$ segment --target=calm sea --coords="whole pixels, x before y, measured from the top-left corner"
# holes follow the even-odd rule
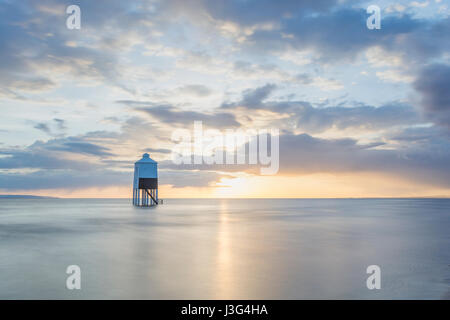
[[[208,200],[166,199],[164,204],[153,208],[133,208],[128,200],[0,199],[0,299],[31,298],[88,299],[292,299],[450,299],[450,199],[344,199]],[[77,264],[81,269],[81,290],[66,290],[66,267]],[[366,286],[366,267],[377,264],[381,269],[381,290],[368,290]]]

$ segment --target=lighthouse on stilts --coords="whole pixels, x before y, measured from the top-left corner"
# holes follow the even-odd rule
[[[149,206],[153,206],[158,204],[158,183],[157,166],[157,162],[151,159],[148,153],[145,153],[141,159],[135,163],[134,173],[133,190],[133,205],[146,207]]]

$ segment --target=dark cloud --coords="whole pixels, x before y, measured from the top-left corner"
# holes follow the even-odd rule
[[[305,134],[300,135],[285,135],[280,138],[280,172],[291,173],[298,173],[329,172],[333,173],[346,172],[369,172],[387,174],[419,182],[438,185],[446,187],[450,187],[450,172],[447,167],[450,162],[450,146],[448,140],[443,145],[431,146],[424,144],[394,150],[390,149],[375,149],[370,145],[359,145],[355,139],[345,139],[329,140],[315,138]],[[436,147],[448,149],[446,151],[442,150],[438,153],[434,153]]]
[[[268,84],[264,86],[253,90],[244,91],[243,96],[243,98],[240,104],[244,105],[250,108],[254,107],[258,107],[259,104],[269,96],[269,94],[277,87],[273,84]]]
[[[245,42],[240,33],[237,45],[240,49],[246,48],[253,49],[252,53],[262,56],[267,53],[282,53],[288,50],[295,49],[301,51],[314,50],[313,58],[317,62],[352,61],[361,52],[372,46],[380,46],[391,52],[405,54],[405,58],[411,66],[417,63],[421,64],[431,58],[440,56],[450,50],[450,17],[443,17],[428,19],[416,17],[414,10],[407,10],[401,14],[382,14],[381,30],[368,30],[366,26],[368,15],[364,5],[358,6],[361,1],[337,1],[333,0],[309,1],[283,0],[284,1],[260,0],[241,1],[237,0],[220,0],[216,1],[196,0],[187,2],[182,0],[165,1],[166,10],[190,15],[193,20],[202,19],[206,15],[212,18],[215,24],[219,22],[231,22],[241,28],[243,34],[251,27],[255,29],[246,36]]]
[[[64,130],[67,129],[65,120],[57,118],[54,118],[53,121],[57,124],[57,128],[60,130]]]
[[[46,133],[51,136],[58,137],[63,136],[62,132],[66,129],[65,120],[56,118],[54,118],[52,122],[49,124],[50,123],[41,122],[34,125],[34,128],[42,131]]]
[[[110,156],[113,154],[109,152],[109,148],[103,147],[92,143],[75,141],[71,142],[64,142],[64,143],[52,146],[48,146],[49,150],[61,151],[91,155],[100,156],[104,157],[105,156]]]
[[[65,152],[82,154],[100,157],[107,157],[113,155],[108,147],[102,146],[97,143],[89,142],[89,136],[85,135],[84,136],[74,137],[69,137],[58,139],[53,139],[46,142],[36,142],[29,148],[34,149],[38,149],[50,151],[61,151]]]
[[[96,187],[121,186],[131,184],[133,174],[98,168],[90,172],[89,170],[84,171],[68,169],[62,170],[41,170],[29,173],[0,173],[0,189],[13,190],[28,190],[51,189],[76,189],[90,187]]]
[[[67,153],[88,156],[92,157],[91,160],[100,159],[113,156],[113,154],[108,147],[102,146],[90,140],[101,140],[107,136],[101,132],[94,132],[81,136],[52,139],[45,142],[38,140],[28,147],[21,149],[16,148],[4,149],[0,149],[0,155],[4,155],[0,160],[0,168],[5,169],[35,168],[42,169],[62,169],[85,170],[95,170],[99,166],[94,162],[86,160],[75,160],[71,157],[67,157]]]
[[[312,133],[318,133],[334,127],[338,129],[355,128],[374,130],[392,127],[398,125],[407,125],[424,122],[413,107],[395,102],[378,107],[362,105],[352,107],[334,106],[328,106],[314,107],[311,103],[304,101],[276,101],[266,100],[277,86],[268,83],[267,85],[251,90],[245,90],[242,94],[242,99],[237,102],[224,102],[220,108],[229,109],[243,108],[251,110],[268,110],[277,113],[290,115],[289,120],[291,123],[295,123],[296,128]]]
[[[221,105],[221,108],[228,109],[236,107],[242,106],[249,109],[261,109],[263,104],[263,100],[269,97],[270,94],[276,89],[276,85],[272,84],[267,84],[263,86],[255,89],[251,89],[245,90],[242,94],[242,98],[239,102],[235,103],[226,103],[226,102]]]
[[[35,125],[34,128],[42,131],[49,134],[50,133],[50,129],[47,124],[43,123],[39,123]]]
[[[349,2],[335,1],[302,1],[288,0],[284,1],[258,0],[245,1],[235,0],[204,1],[202,0],[187,2],[179,0],[172,0],[166,7],[176,12],[182,12],[191,15],[193,19],[201,19],[203,11],[214,20],[224,22],[231,22],[241,27],[242,34],[247,32],[249,27],[255,28],[247,34],[244,41],[239,33],[239,42],[235,44],[241,49],[246,48],[253,49],[252,53],[263,56],[267,53],[283,53],[287,50],[295,49],[300,51],[313,50],[313,60],[320,62],[354,61],[355,57],[362,51],[374,46],[380,46],[389,52],[403,54],[408,63],[413,64],[422,63],[428,59],[440,56],[450,50],[450,39],[446,36],[450,30],[450,17],[430,19],[418,18],[413,11],[407,11],[400,15],[383,14],[381,30],[372,31],[366,27],[367,13],[364,6],[358,7],[354,1]]]
[[[414,83],[414,88],[421,94],[422,98],[421,105],[423,108],[425,115],[437,123],[450,128],[450,66],[443,64],[433,64],[423,68]]]
[[[408,125],[422,122],[416,111],[411,106],[394,103],[378,107],[368,106],[346,107],[335,107],[315,108],[307,103],[296,104],[293,110],[297,120],[297,125],[299,129],[309,132],[320,132],[334,127],[338,129],[355,128],[370,130],[377,130],[383,128],[389,128],[398,125]]]
[[[434,138],[430,140],[408,145],[402,148],[379,148],[385,146],[384,142],[365,144],[359,144],[357,140],[349,138],[341,139],[325,139],[313,137],[307,134],[282,134],[279,138],[279,175],[300,175],[316,173],[330,173],[334,174],[349,173],[369,173],[384,174],[420,183],[445,187],[450,187],[450,172],[448,168],[450,161],[450,143],[448,139]],[[185,164],[177,165],[169,161],[160,162],[160,167],[175,170],[202,170],[211,171],[216,170],[224,172],[237,172],[244,171],[248,173],[260,174],[261,165],[237,164],[231,165]],[[246,148],[248,153],[248,144]]]
[[[209,1],[203,4],[203,8],[216,19],[230,21],[243,27],[265,23],[274,23],[274,28],[258,28],[242,43],[244,47],[253,48],[258,54],[283,52],[292,48],[300,50],[313,49],[315,60],[329,62],[346,60],[351,61],[362,51],[373,46],[380,46],[389,51],[404,53],[410,62],[422,62],[427,59],[439,56],[450,49],[450,40],[446,36],[450,30],[450,18],[432,20],[420,19],[409,13],[383,16],[381,30],[367,30],[366,23],[368,16],[364,8],[349,7],[355,3],[340,3],[338,9],[335,1],[317,1],[317,3],[300,1],[286,1],[280,4],[276,1],[245,1],[224,1]]]
[[[425,127],[410,127],[390,134],[386,136],[386,139],[394,141],[407,142],[409,145],[418,143],[428,145],[428,146],[437,145],[437,148],[444,147],[446,143],[450,138],[450,132],[446,131],[444,128],[436,126],[429,126]]]
[[[155,105],[157,106],[137,108],[135,110],[141,111],[163,122],[171,124],[176,124],[191,125],[195,121],[202,121],[204,125],[212,127],[221,128],[239,127],[240,125],[233,114],[224,112],[208,113],[203,113],[195,111],[188,111],[180,110],[170,105]]]
[[[89,162],[78,160],[67,159],[57,155],[48,150],[28,147],[26,150],[0,150],[0,155],[3,155],[0,159],[0,169],[66,169],[71,168],[77,170],[83,170],[94,169],[97,167]]]
[[[375,45],[379,45],[394,49],[398,35],[407,35],[424,26],[424,22],[418,21],[407,15],[401,17],[387,17],[382,19],[383,25],[381,30],[373,31],[366,28],[367,13],[362,9],[341,9],[322,14],[305,16],[295,19],[289,19],[282,22],[281,30],[259,30],[250,36],[248,40],[250,45],[263,49],[273,51],[283,50],[292,47],[302,50],[309,49],[315,49],[318,59],[325,61],[353,59],[360,51]],[[283,37],[284,33],[291,37]]]
[[[171,153],[171,150],[162,148],[147,148],[142,150],[144,151],[142,152],[153,153],[158,153],[167,154]]]

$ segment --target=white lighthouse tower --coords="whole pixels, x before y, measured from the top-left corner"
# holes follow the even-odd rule
[[[158,183],[157,166],[157,162],[151,159],[148,153],[144,153],[142,159],[141,159],[135,163],[134,175],[133,188],[133,205],[138,206],[152,206],[158,204]]]

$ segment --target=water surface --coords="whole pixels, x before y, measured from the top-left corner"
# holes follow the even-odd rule
[[[450,299],[450,199],[329,199],[199,200],[169,199],[162,205],[152,208],[133,208],[128,200],[80,199],[0,199],[0,299],[11,299],[216,299]],[[366,286],[366,267],[373,264],[380,265],[382,273],[381,290],[368,290]],[[66,290],[67,265],[80,265],[82,275],[81,290]]]

